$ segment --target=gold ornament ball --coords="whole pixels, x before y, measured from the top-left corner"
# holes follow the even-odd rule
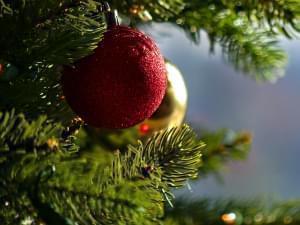
[[[137,125],[137,129],[138,129],[141,136],[149,136],[156,132],[169,128],[181,125],[184,119],[186,113],[188,97],[187,90],[182,74],[178,68],[170,62],[166,61],[166,65],[168,81],[168,85],[166,93],[164,98],[161,104],[156,112],[148,119]]]

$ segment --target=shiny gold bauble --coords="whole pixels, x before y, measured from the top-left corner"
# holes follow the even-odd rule
[[[138,129],[141,136],[149,136],[158,131],[169,128],[181,125],[184,119],[186,113],[187,107],[187,101],[188,99],[187,90],[182,74],[178,68],[174,65],[167,61],[166,60],[166,65],[168,81],[168,85],[166,93],[164,98],[160,106],[156,112],[148,119],[137,125],[136,128]]]

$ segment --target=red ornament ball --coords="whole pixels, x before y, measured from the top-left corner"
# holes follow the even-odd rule
[[[167,81],[165,64],[164,59],[154,41],[142,33],[132,28],[120,26],[114,26],[107,31],[93,54],[75,63],[73,67],[65,67],[62,77],[62,88],[67,101],[76,114],[82,118],[86,123],[94,127],[113,128],[117,129],[130,127],[148,118],[156,111],[163,99],[167,86]]]

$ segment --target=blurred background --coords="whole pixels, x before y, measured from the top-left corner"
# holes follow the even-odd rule
[[[196,44],[189,39],[183,31],[168,23],[160,24],[153,23],[149,25],[145,25],[140,28],[152,36],[158,43],[165,57],[178,66],[184,75],[189,93],[189,100],[186,121],[194,127],[204,127],[209,129],[228,128],[235,130],[249,130],[254,136],[252,150],[247,160],[229,164],[226,170],[222,172],[223,181],[220,186],[220,181],[211,176],[196,182],[191,182],[192,193],[186,189],[177,193],[178,196],[188,194],[188,198],[203,197],[269,197],[281,199],[300,198],[300,166],[299,162],[300,156],[300,140],[299,136],[300,126],[300,78],[299,74],[300,68],[300,41],[292,41],[282,38],[280,42],[281,47],[287,51],[289,59],[286,71],[286,76],[278,80],[276,84],[264,83],[257,83],[246,76],[235,71],[233,67],[223,59],[221,50],[216,46],[214,53],[210,53],[210,45],[206,34],[202,31],[200,43]]]

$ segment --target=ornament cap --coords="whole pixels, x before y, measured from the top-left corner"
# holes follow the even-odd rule
[[[111,11],[106,14],[106,18],[108,26],[109,27],[115,26],[119,26],[120,24],[118,15],[118,11],[116,10],[112,10],[114,11]]]
[[[105,15],[108,27],[111,27],[120,25],[120,23],[118,15],[118,11],[116,10],[112,10],[108,2],[104,2],[102,5],[102,9],[105,13]]]

